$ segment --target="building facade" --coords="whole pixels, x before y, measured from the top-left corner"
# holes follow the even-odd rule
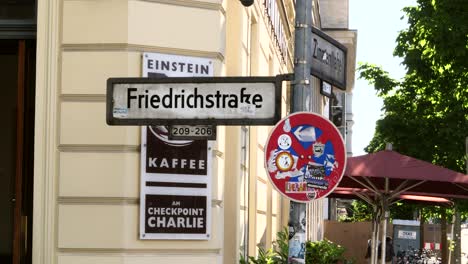
[[[213,76],[270,76],[294,72],[294,1],[258,0],[248,9],[235,0],[52,0],[44,1],[24,0],[0,5],[0,64],[5,76],[5,92],[2,98],[2,110],[7,113],[3,132],[2,164],[0,168],[2,202],[1,233],[12,239],[0,245],[0,263],[64,264],[125,263],[238,263],[240,255],[257,255],[257,247],[269,248],[280,230],[289,224],[289,202],[271,187],[264,168],[264,147],[270,126],[217,126],[217,140],[212,144],[210,238],[203,240],[141,240],[139,234],[140,175],[141,165],[141,128],[136,126],[107,126],[106,121],[106,80],[111,77],[143,77],[143,54],[158,54],[208,59],[212,62]],[[356,33],[347,29],[347,0],[313,1],[313,19],[315,27],[324,28],[325,20],[339,15],[339,26],[330,26],[328,31],[351,50],[355,50]],[[308,238],[314,240],[321,239],[323,232],[323,200],[308,205]],[[312,86],[314,94],[310,111],[326,114],[328,100],[318,93],[320,81],[313,77]],[[289,113],[291,88],[285,84],[282,90],[282,115]],[[353,85],[355,58],[348,52],[348,93]]]

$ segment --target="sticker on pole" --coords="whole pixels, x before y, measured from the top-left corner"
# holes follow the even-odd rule
[[[344,173],[346,162],[346,152],[343,140],[337,128],[328,120],[316,114],[308,112],[297,112],[286,117],[276,124],[270,134],[265,147],[265,166],[272,185],[281,193],[290,199],[299,202],[307,202],[328,196],[339,183]]]

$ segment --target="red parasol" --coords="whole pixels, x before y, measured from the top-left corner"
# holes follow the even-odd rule
[[[468,175],[457,172],[411,157],[389,150],[385,150],[365,155],[347,158],[347,163],[344,176],[339,185],[334,192],[332,196],[338,197],[343,195],[350,196],[357,196],[372,205],[374,209],[373,224],[372,250],[371,263],[377,263],[377,259],[376,254],[377,250],[378,226],[378,222],[383,221],[382,240],[382,247],[385,248],[386,229],[389,213],[388,209],[389,205],[400,199],[422,200],[426,202],[443,203],[448,200],[444,198],[457,198],[468,199]],[[382,259],[382,264],[385,263],[385,253],[383,250]]]

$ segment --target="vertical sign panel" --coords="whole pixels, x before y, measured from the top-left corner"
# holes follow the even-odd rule
[[[206,240],[211,238],[211,148],[207,140],[170,140],[167,126],[150,126],[142,128],[140,210],[140,239],[183,239]],[[202,76],[209,77],[213,76],[213,64],[211,59],[153,53],[143,53],[143,77],[159,78],[172,77],[187,77]]]
[[[318,29],[312,26],[312,43],[311,74],[322,80],[327,82],[336,87],[342,90],[346,90],[347,48],[343,45],[334,39]]]

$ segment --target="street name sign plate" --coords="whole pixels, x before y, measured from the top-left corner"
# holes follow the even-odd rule
[[[190,77],[146,78],[109,78],[107,82],[107,103],[106,107],[107,123],[111,125],[200,125],[204,124],[223,125],[274,125],[280,118],[281,83],[284,77],[280,75],[275,77]]]
[[[312,51],[311,70],[311,74],[322,80],[323,80],[342,90],[346,90],[347,52],[347,48],[343,45],[334,39],[318,29],[312,26]]]

